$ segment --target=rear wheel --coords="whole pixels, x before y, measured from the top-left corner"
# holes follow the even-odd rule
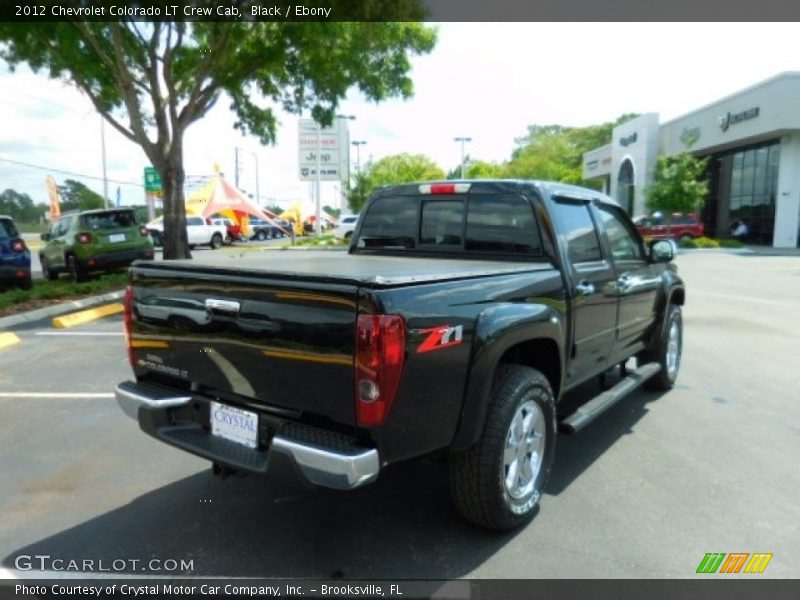
[[[40,255],[40,263],[44,279],[48,281],[55,280],[58,276],[57,272],[51,269],[47,260],[43,255]]]
[[[259,241],[263,241],[267,239],[266,232],[263,230],[258,230],[255,235],[256,239]]]
[[[68,271],[73,282],[78,283],[83,282],[87,280],[87,273],[81,266],[77,260],[74,255],[69,255],[67,261]]]
[[[665,391],[673,387],[677,378],[680,366],[682,354],[682,317],[680,305],[669,305],[666,325],[655,349],[641,354],[638,360],[639,364],[644,364],[650,362],[659,362],[661,370],[644,384],[647,389]]]
[[[210,247],[215,250],[220,248],[223,244],[223,238],[219,233],[215,233],[212,237],[210,243]]]
[[[535,513],[554,458],[556,429],[554,396],[548,380],[540,371],[520,365],[504,365],[499,368],[492,390],[483,435],[477,444],[468,450],[451,457],[450,474],[452,495],[457,509],[467,520],[490,529],[501,531],[517,527],[529,521]]]

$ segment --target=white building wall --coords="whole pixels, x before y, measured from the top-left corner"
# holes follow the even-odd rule
[[[612,160],[610,196],[619,200],[618,195],[619,191],[618,180],[620,169],[625,160],[631,160],[634,170],[634,198],[632,216],[640,215],[645,213],[645,188],[652,179],[652,174],[658,153],[659,139],[659,118],[657,113],[647,113],[623,124],[614,129],[612,137]]]
[[[778,183],[778,193],[776,199],[775,226],[773,241],[773,246],[777,248],[798,247],[798,231],[800,224],[800,132],[782,137]]]

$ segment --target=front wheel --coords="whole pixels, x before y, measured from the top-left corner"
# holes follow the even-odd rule
[[[529,367],[518,365],[501,365],[495,378],[482,437],[474,447],[451,457],[450,470],[451,491],[456,508],[467,520],[493,530],[504,531],[520,526],[533,518],[554,459],[556,429],[554,396],[549,381],[542,373]]]
[[[51,269],[47,260],[45,256],[40,255],[40,262],[43,278],[47,281],[51,281],[57,279],[58,275],[57,272]]]
[[[669,305],[666,324],[655,349],[642,354],[639,359],[639,363],[658,362],[661,367],[658,373],[645,383],[646,388],[652,390],[666,391],[673,387],[677,378],[681,362],[683,333],[682,332],[682,315],[680,305]]]

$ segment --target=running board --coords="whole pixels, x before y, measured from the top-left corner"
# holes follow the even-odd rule
[[[590,423],[597,417],[659,372],[662,367],[659,363],[654,362],[643,365],[628,375],[611,388],[601,393],[583,405],[572,414],[561,422],[560,430],[567,433],[576,433]]]

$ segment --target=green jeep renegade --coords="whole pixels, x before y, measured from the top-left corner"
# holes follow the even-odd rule
[[[58,277],[59,272],[68,272],[75,282],[85,281],[90,272],[111,270],[129,266],[135,259],[154,259],[153,246],[146,228],[136,223],[135,211],[129,209],[101,209],[72,213],[65,213],[53,225],[50,233],[41,234],[46,243],[39,255],[44,278],[49,280]]]

